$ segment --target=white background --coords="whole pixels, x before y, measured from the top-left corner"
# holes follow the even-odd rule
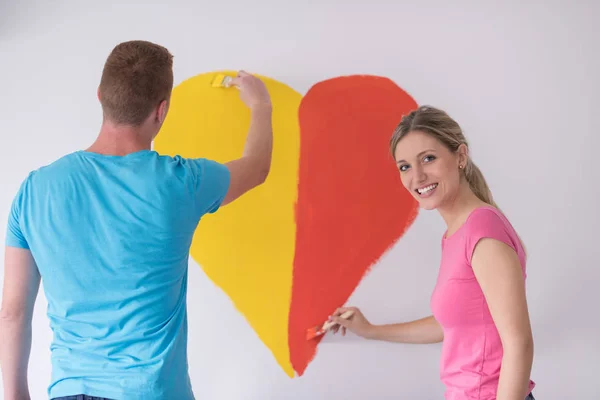
[[[537,382],[537,399],[600,399],[599,367],[600,361],[598,206],[598,170],[600,86],[600,35],[593,25],[600,13],[598,1],[544,2],[406,1],[265,1],[95,1],[2,0],[0,7],[0,111],[1,115],[0,220],[5,222],[12,198],[25,174],[67,153],[88,146],[96,137],[102,117],[95,93],[105,58],[116,43],[132,39],[152,40],[168,47],[175,56],[175,83],[205,71],[242,68],[278,79],[304,94],[313,83],[334,76],[359,73],[384,75],[394,80],[418,101],[444,108],[461,123],[471,143],[473,157],[485,174],[497,200],[526,243],[530,257],[528,268],[528,294],[536,348],[532,378]],[[354,337],[327,337],[302,378],[289,379],[225,295],[211,283],[192,260],[189,280],[190,372],[198,399],[442,399],[444,390],[438,378],[439,345],[406,345],[370,342]],[[435,212],[423,212],[397,246],[381,260],[348,301],[360,307],[374,323],[406,321],[428,315],[430,294],[437,274],[444,223]],[[46,302],[41,290],[34,317],[34,334],[29,377],[33,399],[44,399],[50,374],[49,347],[51,336],[45,314]]]

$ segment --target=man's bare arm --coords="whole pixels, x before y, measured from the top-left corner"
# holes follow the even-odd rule
[[[264,84],[259,78],[241,71],[230,83],[240,89],[240,97],[251,110],[251,120],[243,154],[240,159],[233,160],[225,164],[230,172],[230,186],[222,204],[227,204],[238,198],[250,190],[264,183],[270,171],[272,156],[273,135],[272,122],[272,107],[269,94]]]
[[[30,400],[27,377],[28,364],[30,355],[32,335],[32,319],[34,306],[37,296],[41,279],[36,265],[30,250],[7,246],[5,250],[4,280],[3,287],[2,304],[0,312],[0,362],[4,389],[4,400]]]

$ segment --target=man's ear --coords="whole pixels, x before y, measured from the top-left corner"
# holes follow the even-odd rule
[[[101,100],[100,87],[98,87],[97,90],[97,94],[98,100]]]
[[[167,100],[163,100],[159,105],[157,115],[157,121],[161,124],[165,121],[168,109],[168,104]]]

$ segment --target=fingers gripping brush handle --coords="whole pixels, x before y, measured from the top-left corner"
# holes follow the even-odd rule
[[[326,321],[323,325],[310,328],[307,331],[307,340],[310,340],[318,336],[322,335],[331,328],[337,324],[333,321]],[[353,314],[353,310],[349,310],[338,316],[344,320],[350,318]]]
[[[321,330],[324,332],[336,325],[336,322],[332,321],[328,321],[322,325]],[[353,312],[354,311],[347,311],[339,316],[341,317],[339,318],[346,319],[347,319],[352,316]]]

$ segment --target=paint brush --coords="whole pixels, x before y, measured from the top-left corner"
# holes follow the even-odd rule
[[[334,321],[328,321],[321,325],[318,325],[307,330],[306,340],[310,340],[318,336],[322,335],[336,324]],[[351,310],[349,310],[338,316],[343,319],[347,319],[351,317],[355,313]]]
[[[217,74],[213,80],[212,79],[211,86],[214,87],[223,87],[228,88],[233,77],[222,74]]]

